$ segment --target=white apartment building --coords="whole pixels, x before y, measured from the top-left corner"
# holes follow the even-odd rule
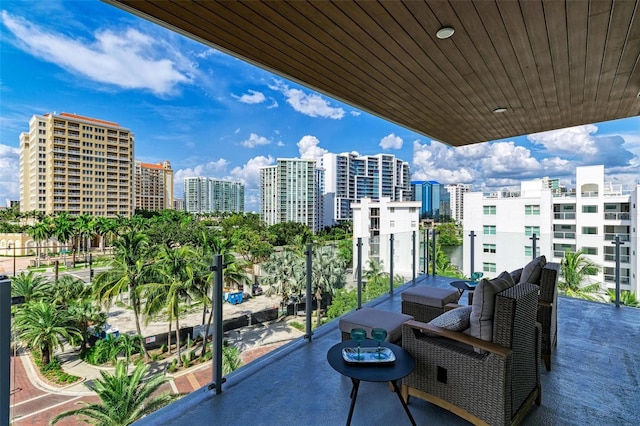
[[[353,237],[354,271],[357,271],[357,246],[358,238],[362,238],[362,263],[363,273],[368,267],[370,259],[380,261],[385,272],[389,273],[391,265],[390,237],[393,233],[393,261],[394,275],[398,274],[407,277],[411,277],[413,272],[413,264],[419,271],[419,218],[420,202],[402,201],[393,201],[388,197],[383,197],[379,200],[365,198],[351,204],[353,215]],[[416,235],[415,242],[416,246],[414,251],[413,244],[413,237],[414,231]]]
[[[460,222],[464,219],[464,194],[471,191],[472,187],[470,184],[453,184],[445,186],[450,195],[451,216],[455,221]]]
[[[170,162],[167,160],[155,164],[147,163],[137,160],[135,161],[134,178],[135,185],[134,187],[135,199],[134,208],[155,211],[174,208],[174,195],[173,172]]]
[[[34,115],[29,122],[29,131],[20,134],[20,211],[35,210],[54,215],[65,212],[72,216],[85,215],[113,217],[121,216],[128,217],[133,214],[134,206],[133,170],[134,166],[134,136],[131,131],[113,122],[63,112],[59,114]]]
[[[192,213],[244,212],[244,185],[240,182],[231,181],[216,179],[205,177],[188,177],[184,179],[184,208],[187,212]]]
[[[328,153],[323,155],[321,162],[322,167],[325,171],[325,183],[323,195],[324,201],[324,221],[326,225],[330,226],[339,222],[352,219],[351,208],[351,203],[364,198],[369,198],[376,200],[386,196],[393,201],[409,201],[411,197],[410,172],[408,163],[389,154],[382,154],[361,156],[354,153],[344,153],[338,154]]]
[[[560,262],[566,250],[574,252],[582,248],[587,257],[601,268],[600,273],[592,278],[592,282],[599,282],[610,288],[615,288],[615,270],[616,264],[614,240],[617,235],[620,239],[620,281],[622,290],[629,290],[640,295],[640,285],[637,275],[640,265],[638,253],[638,228],[640,211],[638,207],[640,184],[626,191],[605,181],[604,166],[576,167],[576,190],[561,193],[550,186],[548,178],[522,182],[520,192],[508,192],[485,195],[476,191],[465,194],[465,213],[463,224],[465,239],[463,250],[464,265],[463,270],[467,276],[471,273],[471,247],[468,236],[472,230],[475,234],[474,249],[474,271],[484,271],[485,276],[494,276],[503,271],[520,268],[533,258],[531,234],[536,233],[537,254],[545,255],[548,261]]]
[[[310,159],[286,158],[278,158],[276,165],[260,168],[260,200],[262,220],[269,225],[285,222],[294,222],[306,224],[313,232],[317,232],[324,227],[322,216],[322,201],[323,170],[316,168],[316,160]]]

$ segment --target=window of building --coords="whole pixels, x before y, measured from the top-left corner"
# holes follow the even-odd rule
[[[390,222],[390,227],[395,227],[395,222],[396,221],[392,220]]]
[[[483,228],[483,234],[486,235],[496,235],[496,226],[494,225],[484,225]]]
[[[495,254],[496,252],[496,245],[494,244],[483,244],[483,252],[486,253],[490,253]]]
[[[582,208],[582,212],[585,213],[597,213],[598,209],[596,208],[599,206],[595,205],[583,205]]]
[[[592,255],[596,255],[598,254],[598,250],[597,247],[582,247],[582,250],[584,254]]]
[[[484,215],[495,215],[496,213],[496,206],[494,205],[490,205],[486,206],[483,206],[483,211]]]
[[[491,262],[483,262],[483,271],[486,272],[496,272],[496,264]]]
[[[533,257],[533,250],[532,246],[525,246],[525,256],[528,257]],[[539,257],[540,255],[540,247],[536,247],[536,257]]]
[[[538,205],[525,205],[525,215],[540,215],[540,206]]]
[[[525,226],[525,235],[528,236],[532,236],[535,232],[536,236],[540,236],[540,228],[537,226]]]
[[[585,235],[597,235],[597,227],[582,227],[582,234]]]

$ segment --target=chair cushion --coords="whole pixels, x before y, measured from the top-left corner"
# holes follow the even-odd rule
[[[510,272],[510,274],[514,283],[519,283],[522,274],[523,268],[521,268]]]
[[[367,338],[371,338],[371,328],[384,328],[387,332],[387,341],[391,342],[395,342],[401,339],[402,333],[402,324],[407,321],[413,319],[413,316],[400,313],[371,308],[363,308],[341,317],[339,321],[339,327],[341,331],[348,333],[354,328],[364,328],[367,333]]]
[[[472,306],[464,306],[446,312],[431,320],[428,324],[432,325],[453,331],[461,331],[466,329],[469,327],[469,323]],[[427,334],[435,336],[435,334],[427,333]]]
[[[546,263],[546,257],[543,255],[536,258],[530,262],[523,268],[519,283],[531,283],[539,285],[540,280],[542,271]]]
[[[447,289],[425,286],[416,286],[418,287],[411,288],[401,293],[401,297],[402,301],[410,302],[440,308],[444,308],[445,305],[449,303],[456,303],[459,298],[459,292],[454,289]]]
[[[493,324],[495,301],[496,294],[514,285],[514,283],[509,272],[505,271],[492,280],[482,279],[476,288],[474,294],[470,319],[469,334],[474,337],[487,341],[492,341],[493,335]]]

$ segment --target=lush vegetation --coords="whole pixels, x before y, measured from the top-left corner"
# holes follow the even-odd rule
[[[582,250],[574,252],[566,251],[560,266],[560,275],[558,283],[559,294],[571,297],[580,298],[587,300],[598,301],[602,300],[601,287],[600,283],[585,283],[589,276],[596,275],[600,268],[585,256]]]

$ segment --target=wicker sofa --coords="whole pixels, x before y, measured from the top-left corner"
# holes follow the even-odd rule
[[[540,287],[537,315],[537,321],[542,325],[542,341],[541,356],[545,364],[546,370],[550,372],[551,366],[551,354],[553,350],[557,345],[557,307],[559,263],[547,263],[542,271],[541,278],[539,283]]]
[[[541,401],[540,384],[540,371],[541,329],[536,320],[538,300],[538,286],[528,283],[519,283],[497,293],[493,300],[492,341],[482,340],[459,331],[453,331],[416,321],[408,321],[403,326],[402,346],[414,357],[416,364],[414,371],[403,380],[403,396],[408,400],[410,396],[418,397],[440,406],[475,424],[505,425],[519,423],[534,402],[539,405]]]

